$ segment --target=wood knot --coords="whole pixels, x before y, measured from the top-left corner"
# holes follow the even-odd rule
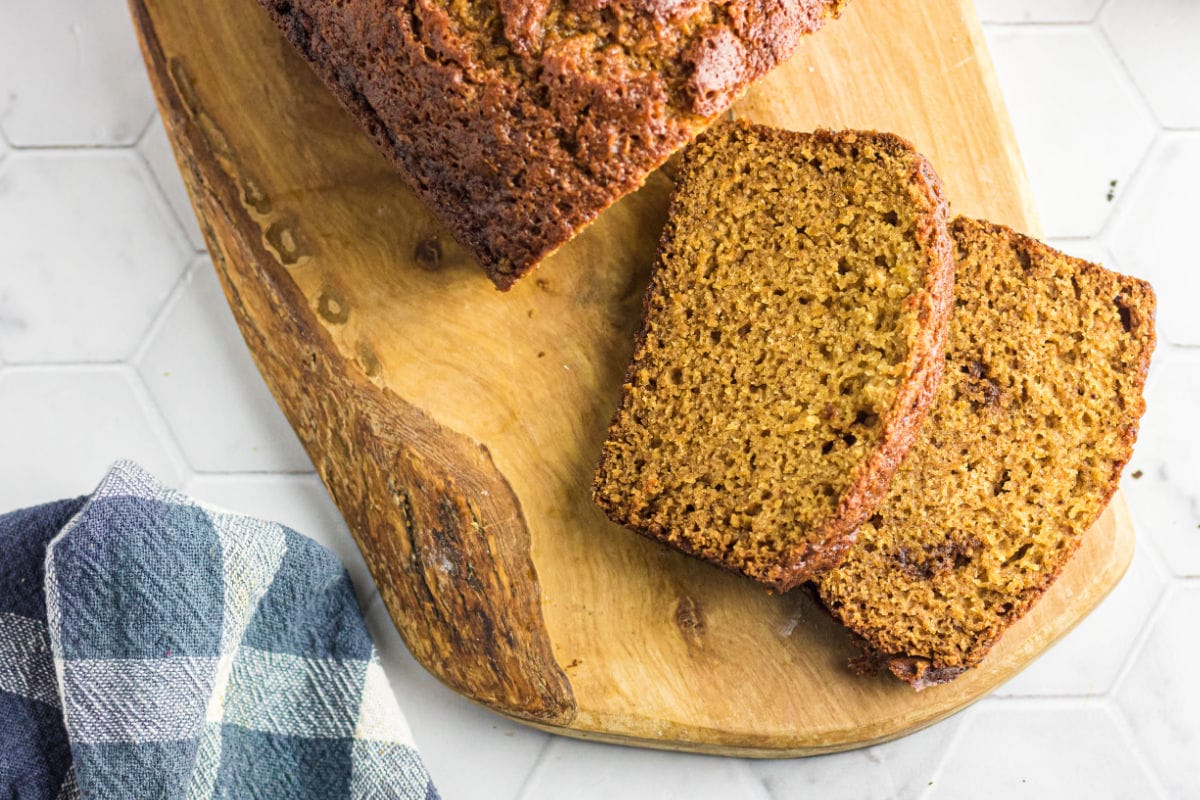
[[[294,228],[289,220],[279,219],[272,223],[264,233],[267,244],[273,249],[280,262],[286,266],[291,266],[296,264],[307,254]]]
[[[322,319],[332,324],[343,324],[348,320],[350,312],[349,306],[339,294],[331,290],[325,290],[318,299],[318,312]]]
[[[268,214],[271,209],[271,202],[262,185],[255,178],[245,175],[241,175],[241,185],[243,200],[246,204],[260,214]]]
[[[686,640],[690,643],[698,643],[706,631],[706,623],[702,609],[699,604],[693,597],[683,596],[677,601],[674,614],[674,620]]]
[[[422,269],[431,272],[438,271],[443,266],[443,254],[440,242],[435,236],[421,240],[416,246],[414,252],[414,257],[418,266]]]
[[[360,366],[368,377],[376,377],[381,372],[382,366],[379,357],[371,345],[364,341],[358,343],[357,350],[357,359]]]

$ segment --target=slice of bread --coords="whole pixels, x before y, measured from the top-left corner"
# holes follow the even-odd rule
[[[715,126],[686,151],[619,410],[609,430],[594,486],[594,498],[612,520],[783,592],[838,563],[862,522],[874,512],[928,409],[944,363],[943,348],[952,303],[953,259],[942,187],[931,167],[908,143],[889,135],[859,132],[801,134],[739,123]]]
[[[1130,456],[1143,406],[1142,391],[1154,342],[1154,295],[1146,283],[1067,256],[1004,227],[959,217],[951,226],[957,255],[956,302],[946,354],[945,377],[915,445],[894,478],[887,500],[863,527],[841,567],[817,579],[818,595],[830,611],[868,644],[871,655],[859,666],[883,666],[918,688],[947,681],[979,662],[1005,629],[1027,611],[1055,579],[1116,490],[1121,471]]]

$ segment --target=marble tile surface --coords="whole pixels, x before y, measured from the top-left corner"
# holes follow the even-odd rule
[[[1192,349],[1169,353],[1156,363],[1147,392],[1148,412],[1143,422],[1137,447],[1126,471],[1125,487],[1138,528],[1144,538],[1160,555],[1170,571],[1179,576],[1200,578],[1200,426],[1194,418],[1200,401],[1200,353]]]
[[[764,800],[797,795],[770,794],[769,786],[755,776],[747,763],[718,757],[629,748],[558,737],[552,740],[519,795],[520,800],[605,800],[609,798],[650,797],[666,800],[689,800],[700,797]]]
[[[1158,789],[1137,756],[1129,747],[1112,712],[1100,702],[1067,703],[1046,701],[1036,702],[986,702],[972,713],[926,796],[930,800],[959,800],[963,798],[1006,800],[1013,797],[1048,798],[1120,797],[1137,798],[1154,797]]]
[[[9,363],[114,362],[129,358],[193,255],[181,231],[160,197],[140,159],[128,151],[16,151],[0,163],[0,350]]]
[[[156,116],[137,143],[137,150],[148,166],[158,186],[196,252],[203,251],[205,243],[188,198],[186,188],[177,166],[165,129],[160,118]]]
[[[1196,634],[1196,626],[1200,616],[1200,585],[1193,582],[1177,587],[1167,598],[1162,612],[1152,626],[1148,636],[1116,693],[1116,699],[1122,713],[1128,720],[1139,749],[1153,768],[1171,798],[1197,797],[1197,773],[1200,769],[1200,729],[1195,721],[1200,718],[1200,694],[1195,690],[1196,664],[1200,662],[1200,638]]]
[[[155,103],[123,0],[5,0],[0,28],[0,125],[11,144],[23,146],[104,146],[133,144],[151,118]]]
[[[1196,314],[1196,300],[1200,295],[1200,251],[1194,242],[1197,195],[1197,177],[1200,173],[1200,131],[1164,133],[1152,149],[1143,168],[1122,199],[1111,229],[1105,237],[1117,259],[1128,272],[1150,281],[1156,288],[1159,302],[1158,329],[1160,336],[1175,344],[1200,346],[1200,314]]]
[[[1098,234],[1152,141],[1158,126],[1101,34],[1091,26],[1057,25],[1053,26],[997,26],[984,29],[1002,87],[1021,87],[1019,92],[1006,92],[1005,97],[1046,234],[1052,237],[1084,237]]]
[[[0,441],[6,464],[0,486],[0,508],[7,510],[90,493],[111,463],[122,458],[134,459],[168,485],[181,486],[187,470],[172,444],[170,434],[134,372],[126,366],[90,366],[42,368],[6,366],[0,373]]]
[[[1200,73],[1200,49],[1197,45],[1196,31],[1200,28],[1200,4],[1189,0],[1112,0],[1105,8],[1100,19],[1102,29],[1111,41],[1116,52],[1162,125],[1169,128],[1200,128],[1200,83],[1193,78]]]
[[[1104,0],[977,0],[975,5],[981,20],[985,23],[1043,23],[1088,22],[1094,18],[1103,4]]]
[[[801,760],[762,762],[651,752],[557,738],[493,715],[443,687],[415,662],[396,633],[347,530],[249,358],[208,261],[196,258],[203,245],[154,107],[122,0],[9,0],[0,11],[0,453],[0,510],[90,491],[112,459],[134,457],[165,481],[219,506],[278,519],[332,547],[348,565],[392,684],[435,779],[445,798],[749,798],[753,800],[909,800],[913,798],[1200,798],[1200,690],[1194,678],[1200,611],[1200,413],[1200,265],[1191,241],[1200,177],[1200,5],[1193,0],[979,0],[978,6],[1049,237],[1066,251],[1151,280],[1159,293],[1159,342],[1139,444],[1123,480],[1140,537],[1136,559],[1122,584],[1076,630],[985,702],[910,737],[854,752]]]
[[[261,378],[235,323],[209,260],[201,259],[187,274],[179,292],[148,339],[144,350],[134,360],[159,407],[170,423],[192,468],[202,472],[309,471],[312,464]]]

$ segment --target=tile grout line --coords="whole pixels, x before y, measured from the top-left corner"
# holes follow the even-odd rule
[[[548,757],[548,752],[556,741],[556,737],[551,734],[544,734],[546,739],[534,762],[530,767],[524,779],[514,795],[512,796],[512,800],[531,800],[527,796],[527,792],[530,790],[531,782],[541,768],[543,764]]]
[[[192,258],[187,263],[166,295],[159,305],[158,309],[144,328],[130,353],[124,360],[136,369],[140,367],[141,362],[149,349],[151,343],[160,333],[165,324],[166,319],[182,300],[182,296],[192,284],[200,259]]]
[[[161,199],[170,211],[177,227],[190,247],[198,257],[207,253],[205,249],[197,250],[187,229],[186,221],[182,219],[176,208],[167,195],[166,190],[158,173],[144,152],[143,147],[153,126],[160,118],[157,112],[149,122],[133,148],[151,176],[152,180]],[[168,148],[172,156],[172,165],[178,170],[174,160],[174,151],[173,146],[168,138]],[[191,199],[185,188],[185,192],[190,206]]]
[[[1153,107],[1135,78],[1116,43],[1110,35],[1105,25],[1099,21],[1099,14],[1095,27],[1108,48],[1117,61],[1125,78],[1133,88],[1158,128],[1161,132],[1165,127],[1158,114]]]
[[[74,153],[79,155],[92,154],[98,152],[116,152],[135,149],[138,139],[136,138],[128,143],[101,143],[41,144],[31,145],[17,144],[9,139],[4,139],[13,153],[19,152],[29,154],[49,153],[66,154]]]
[[[158,109],[157,100],[153,105],[147,119],[141,127],[133,145],[132,146],[136,149],[144,139],[156,120],[160,118],[160,113]]]
[[[1024,23],[990,24],[992,30],[1010,35],[1015,42],[1020,36],[1021,29],[1026,29],[1027,34],[1035,39],[1060,34],[1066,31],[1073,31],[1089,40],[1097,47],[1098,53],[1104,61],[1116,60],[1111,87],[1129,95],[1130,107],[1140,119],[1146,123],[1149,133],[1146,146],[1137,153],[1136,161],[1125,180],[1127,185],[1131,185],[1146,163],[1148,153],[1152,152],[1162,132],[1162,127],[1137,84],[1129,76],[1110,41],[1095,30],[1097,26],[1093,19],[1085,22],[1057,23]],[[1065,236],[1056,233],[1052,230],[1044,231],[1043,241],[1050,239],[1091,239],[1111,250],[1108,242],[1102,239],[1102,234],[1120,214],[1120,198],[1115,198],[1088,233]],[[1012,98],[1005,94],[1006,104]]]
[[[251,470],[221,470],[191,469],[192,475],[197,478],[226,478],[233,479],[272,476],[301,478],[318,477],[315,470],[287,470],[273,469]],[[321,485],[324,490],[324,484]]]
[[[1044,28],[1049,29],[1061,29],[1073,27],[1084,28],[1093,24],[1094,18],[1086,20],[1002,20],[996,19],[990,20],[980,18],[980,24],[986,27],[1019,29],[1017,28],[1034,29]]]
[[[921,800],[928,800],[941,782],[947,766],[956,752],[960,748],[967,731],[978,715],[978,709],[993,698],[989,695],[969,705],[953,717],[962,715],[962,721],[944,746],[943,750],[933,769],[929,774],[927,784],[920,792],[918,796]]]
[[[1110,691],[1114,699],[1118,696],[1151,634],[1160,621],[1170,600],[1182,590],[1176,582],[1177,578],[1172,576],[1150,610],[1143,619],[1143,624],[1116,672]]]
[[[131,362],[123,365],[130,375],[136,398],[142,405],[146,421],[154,428],[154,432],[167,447],[169,456],[181,470],[181,484],[185,485],[190,482],[195,472],[180,441],[166,419],[137,368]]]
[[[1119,736],[1124,739],[1127,749],[1131,752],[1136,763],[1148,780],[1153,791],[1159,800],[1167,800],[1170,796],[1166,791],[1159,777],[1158,770],[1150,763],[1132,730],[1128,720],[1115,700],[1106,706],[1104,710],[1117,730]]]
[[[2,364],[6,372],[19,373],[37,373],[70,372],[95,373],[114,371],[119,371],[130,364],[124,360],[107,360],[105,361],[25,362],[15,362],[7,361]]]
[[[1153,135],[1148,145],[1139,157],[1128,178],[1126,186],[1114,199],[1112,206],[1100,228],[1090,237],[1098,241],[1119,261],[1120,257],[1117,253],[1113,241],[1117,224],[1129,213],[1128,208],[1133,202],[1129,197],[1141,188],[1141,184],[1148,180],[1145,175],[1152,160],[1160,149],[1167,136],[1160,126]]]

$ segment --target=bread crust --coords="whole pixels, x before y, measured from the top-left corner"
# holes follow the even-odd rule
[[[854,542],[856,530],[876,509],[889,488],[891,477],[914,441],[938,387],[944,365],[944,346],[953,304],[954,260],[947,224],[948,206],[942,185],[930,163],[908,142],[893,134],[870,131],[839,131],[793,132],[731,120],[715,126],[703,137],[718,137],[731,128],[744,134],[777,137],[790,145],[812,140],[816,145],[852,148],[865,144],[911,162],[908,187],[914,203],[927,209],[918,228],[919,247],[926,261],[924,289],[908,299],[919,309],[920,333],[909,349],[909,376],[900,386],[890,415],[882,419],[881,439],[874,452],[859,464],[833,515],[809,536],[794,545],[773,569],[749,575],[775,593],[785,592],[838,565]],[[593,498],[612,521],[732,572],[745,573],[718,553],[701,550],[663,525],[641,526],[631,523],[627,509],[609,502],[601,490],[610,478],[605,456],[602,452],[593,486]],[[669,242],[675,237],[681,196],[696,186],[694,173],[685,150],[667,221],[660,238],[658,271]],[[643,300],[642,323],[635,337],[635,353],[644,349],[652,306],[664,290],[654,277]],[[625,406],[633,389],[636,362],[630,362],[624,381],[621,407]],[[622,426],[620,409],[609,426],[609,438],[616,437]]]
[[[925,290],[909,299],[918,305],[921,323],[918,338],[909,352],[910,378],[901,385],[896,398],[893,415],[883,420],[884,431],[877,450],[860,465],[849,489],[843,494],[836,513],[816,538],[826,544],[807,547],[793,556],[793,565],[773,587],[778,591],[785,591],[839,565],[854,542],[858,527],[872,515],[886,495],[895,472],[913,444],[942,379],[946,338],[953,307],[954,266],[953,247],[947,224],[949,208],[942,183],[930,163],[909,141],[890,133],[868,132],[834,132],[821,130],[813,135],[817,140],[853,144],[858,138],[869,137],[876,146],[900,157],[909,156],[915,159],[909,185],[915,201],[931,209],[918,227],[918,239],[927,259]]]
[[[838,15],[845,0],[735,0],[725,3],[666,0],[485,0],[464,5],[430,0],[258,0],[279,27],[421,199],[480,264],[498,288],[507,289],[615,201],[643,184],[647,175],[726,110],[750,83],[790,55],[801,37]]]

